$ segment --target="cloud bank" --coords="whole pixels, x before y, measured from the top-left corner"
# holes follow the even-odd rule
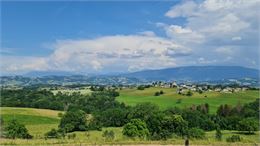
[[[148,69],[162,68],[176,66],[175,57],[190,55],[191,51],[190,49],[180,45],[178,45],[167,39],[155,36],[139,35],[118,35],[114,36],[105,36],[94,39],[72,40],[59,40],[53,45],[54,51],[52,54],[46,57],[5,57],[3,58],[6,62],[5,70],[17,72],[23,70],[23,71],[30,70],[55,70],[96,73],[97,72],[108,72],[112,70],[121,71],[132,71],[141,70],[145,68]]]

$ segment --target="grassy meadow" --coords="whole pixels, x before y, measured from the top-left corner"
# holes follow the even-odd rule
[[[19,121],[20,123],[24,124],[31,134],[35,137],[43,137],[44,133],[45,133],[51,129],[53,128],[57,128],[58,124],[59,124],[60,118],[58,117],[58,113],[62,112],[60,111],[51,110],[45,109],[23,108],[5,107],[1,107],[1,116],[4,120],[4,124],[7,124],[10,120],[15,119]]]
[[[166,109],[170,107],[175,107],[185,108],[190,106],[194,104],[195,105],[206,103],[210,104],[210,113],[215,113],[218,107],[222,104],[237,105],[238,103],[242,104],[254,101],[257,98],[259,98],[259,90],[251,90],[243,91],[232,93],[225,93],[212,91],[204,92],[200,94],[194,91],[192,96],[180,95],[176,93],[176,88],[169,88],[153,87],[145,88],[145,90],[138,90],[135,88],[127,88],[119,90],[120,96],[116,98],[119,102],[123,102],[128,105],[132,106],[144,102],[149,102],[157,104],[162,110]],[[61,89],[57,90],[52,90],[53,93],[56,94],[59,92],[66,93],[70,94],[74,92],[79,92],[85,95],[91,94],[92,91],[89,89],[81,89],[77,90],[73,89],[67,90],[69,89]],[[162,90],[165,94],[158,96],[154,96],[154,93]]]
[[[145,90],[138,90],[135,88],[132,89],[128,88],[120,90],[120,96],[116,98],[118,101],[123,102],[128,105],[133,105],[144,102],[149,102],[157,104],[161,109],[166,109],[170,107],[178,107],[183,108],[188,107],[194,104],[195,105],[206,103],[208,103],[210,107],[210,113],[215,113],[218,107],[222,104],[224,104],[235,105],[239,103],[242,104],[254,101],[257,98],[259,98],[259,91],[257,90],[251,90],[243,91],[232,93],[224,93],[212,91],[204,92],[202,94],[196,93],[198,92],[193,92],[193,95],[191,96],[180,95],[176,93],[176,88],[165,88],[155,87],[151,87],[149,88],[145,88]],[[154,96],[154,93],[161,90],[165,93],[159,96]],[[179,103],[176,101],[180,101]]]
[[[154,144],[152,145],[161,144],[169,144],[184,145],[184,140],[179,137],[174,137],[165,141],[152,141],[136,139],[131,139],[126,137],[122,135],[122,127],[113,127],[103,128],[102,131],[75,132],[76,138],[74,139],[68,139],[67,137],[64,139],[44,139],[44,133],[45,133],[53,128],[57,128],[59,123],[59,119],[58,114],[60,111],[49,110],[43,109],[25,108],[21,108],[1,107],[1,115],[4,119],[4,123],[8,123],[11,119],[15,118],[26,126],[29,131],[34,137],[34,138],[30,140],[20,139],[1,139],[0,145],[69,145],[67,146],[76,145],[93,145],[106,144],[110,145],[115,144]],[[234,134],[239,134],[235,131],[222,131],[223,135],[223,141],[215,141],[215,131],[206,132],[206,139],[201,140],[191,139],[190,142],[191,145],[210,145],[208,144],[217,145],[232,145],[236,146],[241,145],[257,145],[259,141],[259,132],[253,135],[247,135],[241,134],[239,135],[243,138],[241,142],[237,143],[229,143],[225,142],[225,138]],[[108,141],[102,137],[103,131],[112,129],[115,133],[115,139],[111,141]]]

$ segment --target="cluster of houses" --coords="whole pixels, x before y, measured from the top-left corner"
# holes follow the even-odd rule
[[[249,89],[246,87],[232,87],[234,88],[230,87],[224,87],[226,88],[221,89],[223,88],[216,88],[213,90],[217,92],[232,93],[234,92],[245,91]]]
[[[248,87],[242,86],[231,86],[225,85],[227,86],[213,85],[205,84],[185,83],[178,83],[174,81],[172,82],[155,81],[150,83],[149,84],[143,85],[145,88],[150,87],[171,88],[175,88],[178,89],[175,91],[179,94],[186,94],[188,91],[201,93],[206,92],[213,92],[211,91],[226,93],[232,93],[236,92],[245,91],[249,89]],[[102,88],[108,90],[112,90],[128,88],[136,88],[141,85],[123,85],[118,86],[112,85],[101,86],[95,85],[87,85],[89,86],[70,87],[63,86],[59,87],[52,88],[52,89],[68,90],[84,90],[86,89],[93,90]]]
[[[186,93],[187,91],[200,92],[198,93],[207,92],[211,92],[211,91],[227,93],[232,93],[241,91],[245,91],[248,90],[248,87],[236,87],[228,86],[222,87],[211,85],[204,85],[189,83],[186,84],[184,83],[177,84],[176,82],[167,82],[157,81],[152,83],[152,86],[156,87],[167,88],[177,88],[176,92],[182,94],[182,93]]]
[[[173,88],[178,86],[176,82],[168,82],[158,81],[154,81],[156,82],[152,82],[151,85],[155,87],[169,88]]]

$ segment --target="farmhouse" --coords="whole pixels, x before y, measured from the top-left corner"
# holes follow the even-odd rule
[[[232,93],[233,91],[233,89],[229,87],[224,88],[221,92],[226,93]]]

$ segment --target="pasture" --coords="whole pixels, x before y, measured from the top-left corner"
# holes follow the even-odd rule
[[[0,145],[68,145],[66,146],[73,145],[92,145],[109,144],[107,145],[114,144],[151,144],[155,145],[160,144],[169,144],[184,145],[184,140],[179,137],[174,137],[165,141],[154,141],[135,139],[128,138],[122,135],[122,127],[114,127],[102,128],[102,131],[72,132],[76,134],[75,139],[68,139],[67,137],[63,139],[44,139],[44,133],[45,133],[53,128],[57,128],[59,123],[59,117],[57,116],[60,111],[48,110],[43,109],[25,108],[21,108],[1,107],[1,115],[4,119],[4,123],[8,123],[8,121],[14,118],[24,124],[27,128],[30,134],[31,134],[35,137],[31,140],[17,139],[1,139]],[[198,145],[199,144],[207,145],[211,144],[220,145],[232,145],[236,146],[241,145],[247,145],[258,144],[259,132],[253,135],[247,135],[239,134],[243,139],[240,143],[229,143],[225,142],[225,138],[229,136],[234,134],[238,134],[236,131],[230,131],[224,130],[226,131],[222,131],[223,135],[223,141],[215,141],[215,131],[206,132],[206,138],[202,140],[191,139],[190,144]],[[110,130],[114,131],[115,135],[114,140],[107,141],[102,135],[104,130]]]
[[[130,88],[123,89],[119,91],[121,95],[116,99],[120,102],[123,102],[128,105],[135,105],[139,103],[145,102],[149,102],[157,104],[162,110],[166,109],[170,107],[175,107],[185,108],[190,106],[194,104],[195,105],[201,104],[208,103],[210,107],[210,113],[214,113],[221,104],[237,105],[238,103],[242,104],[254,101],[257,98],[259,98],[259,91],[255,90],[251,90],[243,91],[232,93],[224,93],[212,91],[203,92],[202,94],[196,93],[198,92],[193,92],[193,95],[191,96],[180,95],[176,93],[176,88],[167,88],[153,87],[149,87],[151,88],[146,88],[143,90],[138,90],[135,88],[130,89]],[[165,93],[159,96],[154,96],[154,93],[161,90]]]
[[[58,113],[62,112],[60,111],[51,110],[45,109],[23,108],[7,107],[6,107],[1,107],[1,116],[4,120],[4,124],[7,124],[10,120],[15,119],[19,121],[20,123],[24,124],[31,134],[35,137],[43,137],[44,133],[45,133],[51,129],[53,128],[57,128],[58,124],[59,124],[60,118],[58,117]]]

